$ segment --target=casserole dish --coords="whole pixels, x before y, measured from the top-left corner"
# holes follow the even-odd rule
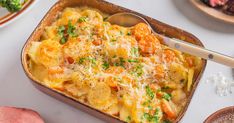
[[[26,43],[22,51],[22,64],[26,74],[32,81],[32,82],[37,88],[46,93],[74,106],[91,114],[108,122],[124,122],[116,117],[100,111],[85,104],[79,101],[78,101],[71,96],[67,94],[61,93],[60,91],[53,89],[47,87],[40,83],[31,73],[29,67],[29,61],[30,59],[27,53],[29,49],[31,43],[35,41],[41,40],[42,35],[46,27],[50,25],[56,20],[58,16],[61,11],[68,7],[79,7],[86,6],[100,10],[102,12],[110,15],[115,13],[122,12],[132,12],[137,14],[147,19],[152,26],[159,33],[164,34],[170,37],[178,38],[195,44],[200,46],[204,46],[202,44],[197,38],[190,34],[182,30],[169,26],[158,21],[140,14],[124,8],[114,5],[104,1],[98,0],[85,0],[75,1],[61,0],[54,5],[41,22],[32,34]],[[194,92],[201,76],[204,70],[206,64],[206,60],[202,60],[201,65],[201,69],[197,72],[196,73],[194,77],[194,82],[191,89],[188,94],[188,99],[185,105],[185,107],[179,114],[176,120],[174,121],[176,122],[180,121],[186,110]]]

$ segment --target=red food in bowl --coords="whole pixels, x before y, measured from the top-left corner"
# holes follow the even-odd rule
[[[228,0],[210,0],[210,4],[212,7],[221,6],[226,4]]]

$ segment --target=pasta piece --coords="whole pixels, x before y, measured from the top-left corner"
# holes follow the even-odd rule
[[[196,70],[200,70],[202,66],[202,62],[201,58],[197,57],[195,59],[195,65],[194,69]]]
[[[78,20],[81,16],[77,11],[76,12],[74,8],[66,8],[62,13],[61,18],[57,21],[57,25],[68,25],[68,24],[70,20],[73,25],[78,21]]]
[[[72,72],[71,79],[72,84],[71,82],[71,84],[76,88],[73,88],[77,90],[75,91],[74,89],[73,93],[74,91],[73,95],[80,96],[82,96],[88,94],[88,93],[91,87],[92,89],[93,85],[96,85],[96,80],[90,78],[88,79],[83,79],[87,76],[84,75],[80,72],[74,72],[73,74]],[[72,90],[71,91],[72,93]]]
[[[44,40],[44,42],[43,40],[37,50],[36,55],[36,61],[41,64],[45,66],[46,67],[59,66],[63,61],[63,59],[61,49],[61,44],[60,46],[59,42],[52,40]]]
[[[80,97],[87,94],[89,90],[90,89],[88,85],[84,84],[84,82],[76,82],[74,83],[69,83],[64,85],[64,86],[66,90],[67,91],[71,94],[76,97]]]
[[[123,105],[127,108],[131,109],[132,108],[134,104],[134,100],[133,97],[129,96],[131,95],[126,94],[124,95],[123,96]]]
[[[93,107],[97,107],[95,108],[106,111],[109,110],[110,111],[109,114],[110,112],[111,114],[111,109],[113,111],[112,114],[113,112],[114,114],[114,108],[117,108],[114,106],[118,103],[117,96],[113,94],[112,93],[110,98],[108,98],[110,99],[105,102],[101,104],[102,103],[98,104],[97,104]],[[117,111],[116,112],[117,114]]]
[[[113,56],[121,57],[125,59],[128,58],[134,57],[137,56],[133,54],[132,48],[137,48],[137,43],[134,38],[126,36],[122,37],[120,37],[117,39],[113,41],[107,42],[104,43],[104,48],[105,48],[104,50],[106,54],[106,56],[110,57],[111,58],[115,57]]]
[[[73,40],[69,40],[62,48],[63,54],[65,58],[70,57],[74,60],[77,61],[81,60],[80,59],[80,58],[84,58],[88,57],[92,55],[92,48],[91,50],[92,43],[90,42],[86,42],[78,40],[80,39],[75,39]]]
[[[174,63],[170,65],[169,68],[169,76],[172,82],[173,80],[175,83],[179,83],[184,85],[187,81],[188,77],[188,70],[183,66],[179,64],[175,63]]]
[[[186,97],[186,96],[185,92],[181,89],[177,89],[177,90],[172,91],[171,96],[172,94],[171,98],[172,96],[172,101],[178,104],[182,102]]]
[[[89,90],[88,95],[88,102],[93,106],[98,108],[99,109],[103,109],[107,108],[106,105],[106,104],[110,103],[107,101],[109,101],[111,94],[111,90],[109,86],[103,82],[99,82],[101,83],[97,83],[97,85],[93,88]]]
[[[97,12],[93,10],[85,10],[81,13],[82,17],[87,18],[86,21],[89,21],[87,22],[93,25],[97,25],[103,22],[103,17]]]
[[[117,41],[118,38],[125,36],[125,34],[126,34],[128,30],[126,28],[116,25],[111,25],[107,31],[108,36],[110,37],[110,41],[113,42]]]
[[[46,39],[50,39],[54,40],[59,41],[60,39],[58,32],[58,27],[56,26],[49,26],[51,27],[47,27],[46,26],[45,31],[43,34],[43,38]]]
[[[37,79],[42,82],[47,78],[48,78],[48,72],[46,68],[42,65],[39,65],[34,62],[35,61],[29,60],[31,61],[30,64],[31,71],[33,76]]]
[[[119,111],[119,107],[118,104],[113,104],[115,105],[112,105],[105,111],[109,114],[114,115],[118,115]]]
[[[68,84],[64,84],[64,86],[67,92],[68,92],[72,95],[76,97],[79,97],[84,95],[88,93],[89,89],[89,87],[88,86],[84,86],[84,84],[82,88],[81,85],[78,85],[74,83],[70,83]]]
[[[46,74],[48,74],[48,78],[45,79],[45,80],[50,87],[61,90],[65,90],[64,89],[63,83],[69,79],[69,76],[66,75],[64,71],[65,71],[63,67],[58,66],[55,66],[47,68],[48,73]]]
[[[112,98],[109,99],[112,100],[108,103],[111,104],[107,109],[105,109],[106,112],[112,115],[118,115],[119,111],[120,111],[120,107],[118,103],[118,101],[116,97],[116,95],[112,95]]]
[[[194,70],[193,68],[190,68],[188,72],[188,78],[187,87],[187,91],[190,91],[192,84],[193,80]]]
[[[48,73],[49,75],[53,75],[58,74],[56,75],[60,74],[63,74],[64,72],[64,68],[59,66],[54,66],[56,67],[52,67],[48,68]]]
[[[141,106],[134,106],[132,109],[132,118],[133,122],[139,123],[142,122],[142,118],[144,115],[144,108]]]
[[[124,106],[122,106],[119,113],[119,116],[121,120],[126,121],[128,118],[129,117],[131,116],[131,110],[128,108]]]
[[[36,63],[38,62],[36,59],[37,55],[36,57],[37,50],[41,43],[42,42],[38,42],[34,41],[36,42],[32,42],[28,52],[28,54],[32,61]]]
[[[65,91],[64,90],[63,82],[61,81],[51,81],[47,79],[44,79],[43,81],[45,85],[51,88],[56,89],[61,91]]]

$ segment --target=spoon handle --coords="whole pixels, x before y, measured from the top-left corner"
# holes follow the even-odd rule
[[[163,39],[164,43],[170,47],[178,50],[196,56],[209,60],[211,60],[218,63],[228,66],[232,68],[234,68],[234,58],[230,57],[231,56],[223,55],[223,54],[212,51],[199,46],[193,45],[195,44],[188,43],[184,41],[172,38],[170,38],[160,35]]]

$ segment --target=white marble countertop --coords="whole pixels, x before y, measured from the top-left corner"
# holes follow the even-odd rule
[[[6,27],[0,29],[0,102],[0,106],[14,106],[31,108],[39,112],[47,123],[102,123],[102,121],[92,116],[74,108],[49,96],[46,95],[35,88],[26,77],[22,69],[20,60],[21,50],[26,40],[51,6],[57,1],[55,0],[40,0],[31,11],[22,16],[21,18]],[[194,8],[190,3],[189,0],[133,0],[108,0],[109,1],[127,8],[134,10],[152,17],[166,23],[183,29],[197,36],[204,44],[207,48],[229,55],[234,55],[234,25],[224,23],[207,16]],[[187,112],[182,120],[182,123],[199,123],[203,122],[205,118],[215,111],[224,107],[234,105],[234,94],[223,97],[217,96],[214,91],[214,86],[205,83],[205,78],[217,72],[222,72],[231,79],[231,69],[213,62],[208,62],[208,64],[203,77],[196,91],[188,109]]]

